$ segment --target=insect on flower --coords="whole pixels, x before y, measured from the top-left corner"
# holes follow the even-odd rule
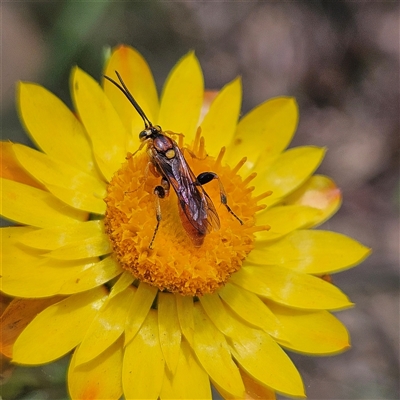
[[[177,143],[163,131],[160,126],[152,124],[127,88],[119,73],[115,70],[121,85],[109,77],[103,76],[121,90],[139,114],[143,120],[145,128],[139,135],[139,139],[142,143],[134,155],[147,143],[147,152],[150,162],[150,168],[155,176],[161,176],[161,183],[153,189],[156,197],[156,217],[157,223],[149,247],[152,248],[162,218],[161,214],[160,199],[168,197],[171,185],[178,196],[180,218],[184,228],[196,247],[201,247],[205,236],[213,230],[218,230],[220,226],[218,214],[210,198],[202,186],[215,179],[219,181],[221,202],[232,215],[242,224],[242,220],[233,212],[227,203],[227,197],[222,184],[217,174],[213,172],[203,172],[196,177],[187,162]]]

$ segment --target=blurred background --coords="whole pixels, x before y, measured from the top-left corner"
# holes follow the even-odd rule
[[[300,109],[300,122],[293,146],[311,144],[328,147],[327,157],[318,172],[332,176],[344,193],[343,207],[324,227],[350,236],[373,248],[373,254],[360,266],[335,276],[334,281],[356,304],[356,308],[337,314],[351,332],[352,350],[333,357],[309,357],[291,354],[304,379],[309,399],[399,399],[399,78],[399,1],[358,2],[335,1],[279,2],[253,1],[217,1],[67,2],[1,2],[1,131],[3,139],[30,143],[19,122],[15,108],[15,85],[18,80],[34,81],[44,85],[71,106],[69,91],[69,73],[72,65],[78,65],[97,79],[101,76],[105,47],[124,43],[133,46],[143,54],[152,67],[159,90],[173,65],[189,50],[194,49],[202,65],[207,89],[218,89],[238,75],[242,76],[244,89],[243,114],[268,98],[279,95],[296,96]],[[15,367],[12,376],[3,364],[3,385],[0,390],[4,399],[66,399],[65,376],[68,359],[62,359],[58,363],[36,368]]]

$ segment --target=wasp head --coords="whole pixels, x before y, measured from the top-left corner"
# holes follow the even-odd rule
[[[151,126],[140,132],[139,136],[139,140],[142,142],[148,139],[153,139],[159,134],[163,131],[162,130],[160,126],[156,125],[157,126]]]

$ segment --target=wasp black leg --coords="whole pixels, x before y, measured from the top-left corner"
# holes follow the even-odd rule
[[[156,216],[157,224],[154,231],[152,239],[149,245],[149,249],[152,249],[153,243],[154,241],[159,228],[160,223],[162,219],[160,201],[160,199],[163,199],[169,195],[170,187],[170,185],[166,178],[163,177],[161,180],[161,185],[156,186],[154,189],[155,198],[155,202]]]
[[[243,225],[243,221],[234,213],[227,203],[227,196],[225,190],[219,177],[216,173],[212,172],[203,172],[197,176],[197,180],[198,184],[203,185],[208,183],[215,179],[217,179],[219,184],[220,190],[220,195],[221,203],[225,206],[229,213],[233,215],[240,223],[242,225]]]

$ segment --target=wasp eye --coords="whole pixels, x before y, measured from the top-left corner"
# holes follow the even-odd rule
[[[147,138],[148,134],[148,131],[146,130],[142,130],[144,131],[141,131],[139,135],[139,139],[142,140],[146,138]]]

